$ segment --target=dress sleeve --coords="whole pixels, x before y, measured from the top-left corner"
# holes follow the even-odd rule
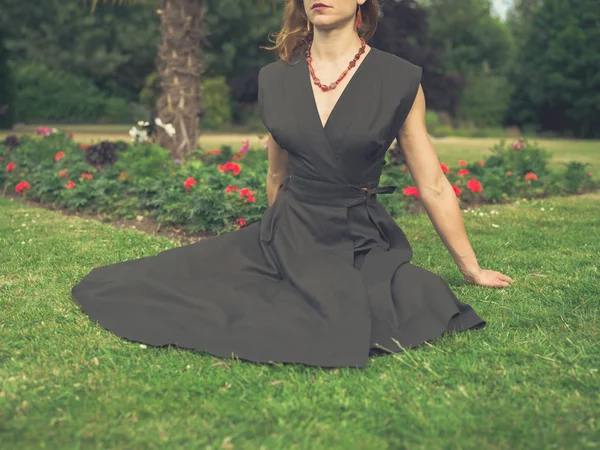
[[[268,128],[267,122],[266,121],[266,117],[264,109],[264,91],[265,79],[264,81],[265,75],[265,67],[262,67],[259,72],[258,77],[258,103],[261,119],[264,125]]]
[[[407,92],[401,102],[399,115],[400,123],[398,129],[403,125],[414,103],[421,82],[422,74],[422,68],[418,66],[412,65],[408,79],[408,83]]]

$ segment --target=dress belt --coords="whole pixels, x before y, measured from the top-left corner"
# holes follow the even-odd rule
[[[287,186],[295,197],[302,201],[310,203],[328,206],[340,206],[351,207],[370,199],[370,201],[376,201],[376,195],[392,193],[397,189],[397,186],[369,186],[365,187],[352,184],[334,183],[318,180],[306,179],[295,174],[288,176],[280,186]]]

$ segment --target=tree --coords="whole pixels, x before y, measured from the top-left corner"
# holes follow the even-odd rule
[[[529,27],[519,48],[513,79],[513,84],[519,87],[512,99],[510,114],[511,121],[519,125],[533,125],[542,130],[562,132],[583,138],[599,137],[600,131],[596,125],[600,122],[600,40],[600,3],[596,0],[543,0],[528,12],[530,16]]]
[[[0,32],[0,129],[11,129],[13,124],[15,107],[14,104],[14,82],[12,73],[8,64],[8,55],[4,45],[3,35]]]

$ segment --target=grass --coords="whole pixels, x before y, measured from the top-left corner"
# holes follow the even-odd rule
[[[328,369],[294,365],[258,365],[175,348],[147,348],[116,337],[88,319],[70,297],[70,288],[95,266],[151,255],[180,244],[174,241],[32,207],[0,198],[0,362],[0,441],[3,449],[70,448],[169,449],[175,448],[238,449],[584,449],[600,447],[600,300],[600,193],[573,197],[551,198],[483,208],[462,214],[481,267],[502,271],[516,280],[510,288],[492,289],[465,284],[426,216],[404,216],[400,222],[415,250],[414,263],[440,274],[462,301],[469,303],[489,322],[485,329],[443,337],[405,353],[372,358],[365,369]]]

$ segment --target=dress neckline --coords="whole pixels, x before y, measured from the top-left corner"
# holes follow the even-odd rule
[[[370,50],[365,55],[361,63],[357,66],[332,109],[324,126],[322,121],[321,116],[318,110],[317,104],[312,85],[312,79],[307,61],[305,55],[302,59],[304,65],[305,73],[304,79],[306,80],[305,88],[306,86],[308,88],[312,106],[312,113],[316,118],[317,123],[323,131],[327,130],[329,124],[342,106],[346,98],[350,96],[354,92],[358,89],[352,89],[354,84],[358,82],[359,75],[366,70],[364,67],[369,61],[373,53],[378,50],[374,47],[370,47]]]

